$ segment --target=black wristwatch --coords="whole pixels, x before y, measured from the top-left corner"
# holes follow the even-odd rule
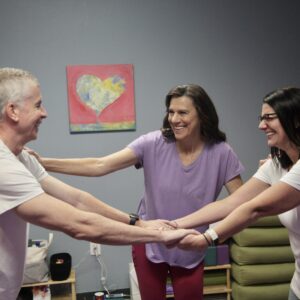
[[[135,225],[136,222],[140,219],[138,215],[135,213],[130,213],[129,216],[130,218],[129,225]]]

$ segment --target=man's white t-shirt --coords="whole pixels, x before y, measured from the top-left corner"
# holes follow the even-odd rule
[[[279,215],[280,222],[288,229],[289,234],[289,238],[292,250],[295,257],[295,271],[291,283],[291,287],[296,296],[300,299],[300,205],[286,212]],[[300,160],[288,172],[275,164],[272,160],[268,160],[257,172],[254,177],[268,184],[272,185],[280,181],[292,186],[298,190],[300,190]]]
[[[16,299],[22,284],[28,236],[27,231],[27,223],[23,220],[15,213],[14,208],[23,203],[36,197],[44,192],[39,182],[49,175],[33,156],[29,155],[26,151],[23,151],[16,157],[0,139],[0,299],[11,300]]]

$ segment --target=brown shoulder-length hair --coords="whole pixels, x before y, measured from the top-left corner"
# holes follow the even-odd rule
[[[276,114],[284,130],[290,141],[300,149],[300,89],[295,87],[285,87],[271,92],[264,97],[263,103],[267,104],[272,107]],[[276,147],[271,147],[270,151],[273,159],[275,162],[280,164],[282,168],[287,169],[291,167],[294,164],[286,153],[286,152]]]
[[[165,100],[166,110],[166,114],[163,120],[163,126],[161,130],[164,137],[170,140],[175,140],[175,137],[168,120],[169,109],[172,98],[176,98],[184,96],[191,98],[198,114],[200,122],[200,133],[205,142],[213,144],[221,142],[226,141],[226,134],[219,129],[219,119],[214,105],[212,101],[208,95],[203,88],[198,85],[194,84],[188,84],[186,85],[180,85],[172,88],[166,96]]]

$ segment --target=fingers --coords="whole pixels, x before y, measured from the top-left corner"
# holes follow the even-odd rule
[[[202,250],[202,251],[206,249],[208,245],[204,238],[202,234],[197,234],[199,235],[189,235],[184,238],[179,242],[177,246],[181,249],[186,250]]]
[[[176,229],[176,228],[172,222],[167,220],[158,219],[156,220],[146,220],[148,221],[143,220],[140,224],[141,228],[142,227],[161,230],[171,230]]]
[[[267,158],[259,160],[259,167],[260,167],[267,161],[273,157],[269,154]]]

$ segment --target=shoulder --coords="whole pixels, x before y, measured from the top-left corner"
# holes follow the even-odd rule
[[[165,139],[164,138],[160,130],[156,130],[156,131],[149,132],[145,134],[142,135],[136,139],[133,143],[144,144],[156,144],[164,142]]]
[[[143,135],[145,139],[156,141],[164,139],[164,138],[161,131],[160,130],[157,130],[149,132],[147,134]]]
[[[235,154],[234,150],[232,148],[228,143],[224,142],[219,142],[221,143],[216,143],[209,145],[208,146],[208,151],[216,153],[219,153],[221,155],[227,155],[233,153]]]
[[[39,165],[41,165],[40,164],[34,156],[29,154],[26,150],[23,150],[18,156],[19,160],[28,168],[35,167]]]
[[[271,185],[277,182],[286,172],[278,163],[278,165],[272,160],[274,159],[269,159],[261,166],[260,166],[256,173],[252,176],[258,179]]]
[[[299,190],[300,188],[300,160],[298,160],[296,164],[289,170],[291,171],[286,172],[286,173],[281,180],[282,181],[290,185],[291,185]]]

